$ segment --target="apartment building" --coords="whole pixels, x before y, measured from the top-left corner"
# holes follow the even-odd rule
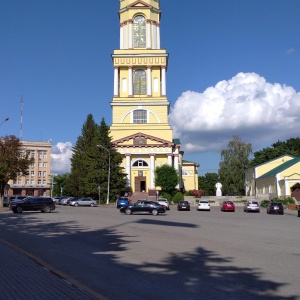
[[[8,194],[10,196],[16,195],[29,196],[50,196],[51,186],[50,168],[51,156],[51,141],[45,142],[21,141],[22,145],[22,151],[26,152],[29,157],[34,158],[34,162],[29,165],[28,175],[18,174],[18,177],[14,180],[10,180],[9,183],[10,189],[9,187]]]

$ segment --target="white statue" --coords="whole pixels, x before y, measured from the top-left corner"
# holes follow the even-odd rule
[[[215,186],[217,190],[216,191],[216,196],[222,196],[222,190],[221,192],[222,184],[218,182],[217,182]]]

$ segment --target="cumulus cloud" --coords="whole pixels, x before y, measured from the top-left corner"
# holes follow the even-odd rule
[[[229,140],[232,140],[232,135],[238,134],[243,141],[252,144],[254,149],[268,142],[272,143],[277,141],[299,136],[300,117],[300,93],[297,93],[292,87],[275,83],[269,83],[262,77],[255,73],[239,73],[229,80],[225,80],[218,82],[215,86],[207,88],[203,93],[188,91],[184,92],[177,100],[172,108],[169,116],[169,120],[174,132],[174,137],[180,138],[183,150],[187,153],[205,152],[214,150],[218,151],[227,146]]]
[[[68,142],[62,143],[64,142],[60,142],[55,145],[52,146],[51,153],[51,173],[54,174],[63,174],[69,172],[70,172],[70,159],[72,155],[72,143]]]

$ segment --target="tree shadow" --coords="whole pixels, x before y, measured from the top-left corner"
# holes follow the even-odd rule
[[[180,227],[195,228],[195,224],[173,222],[149,219],[131,219],[117,225],[98,230],[81,226],[76,220],[69,222],[46,222],[36,217],[34,213],[20,215],[0,214],[1,238],[38,257],[50,265],[99,293],[110,299],[136,300],[141,299],[185,299],[260,299],[264,300],[279,299],[298,299],[297,295],[285,296],[279,296],[281,289],[289,283],[280,283],[264,279],[265,275],[259,268],[245,268],[236,266],[233,257],[225,257],[220,254],[201,247],[196,248],[192,251],[185,251],[178,253],[170,251],[167,258],[158,261],[155,253],[147,256],[143,251],[139,251],[141,242],[139,234],[134,235],[121,233],[120,229],[131,223]],[[134,251],[138,260],[132,259],[132,255],[126,260],[128,251]],[[158,237],[153,243],[164,242]]]

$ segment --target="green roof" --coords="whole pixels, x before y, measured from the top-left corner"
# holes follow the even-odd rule
[[[173,138],[173,143],[177,145],[178,145],[182,144],[180,143],[180,139],[176,138],[174,140]]]
[[[287,169],[297,163],[300,162],[300,157],[297,157],[284,163],[279,166],[278,166],[271,170],[259,177],[257,178],[259,179],[268,177],[277,176],[275,175]]]

